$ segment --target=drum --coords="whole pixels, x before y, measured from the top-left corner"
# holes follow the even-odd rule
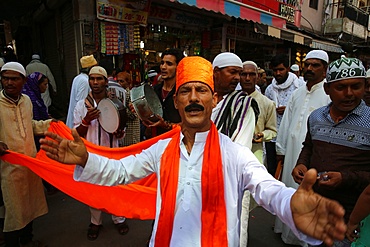
[[[159,120],[155,115],[163,116],[163,112],[162,107],[160,100],[154,90],[149,84],[143,84],[139,86],[132,88],[130,92],[131,100],[135,110],[141,120],[145,121],[150,120],[148,121],[155,122]]]
[[[116,98],[111,99],[107,98],[105,98],[100,101],[97,107],[100,111],[100,114],[98,119],[101,126],[105,131],[109,133],[113,133],[118,130],[123,130],[126,126],[128,116],[127,115],[126,108],[121,101]]]

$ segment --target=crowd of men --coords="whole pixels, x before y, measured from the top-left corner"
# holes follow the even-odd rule
[[[65,164],[77,164],[74,175],[75,180],[110,186],[129,183],[153,173],[158,176],[156,215],[148,246],[228,246],[248,246],[248,213],[258,204],[276,216],[274,229],[286,244],[306,246],[366,246],[366,230],[370,234],[367,208],[363,206],[369,198],[370,170],[370,86],[370,70],[366,71],[360,59],[343,57],[330,63],[329,55],[323,50],[313,50],[307,53],[302,69],[296,64],[290,64],[288,56],[280,53],[271,59],[272,83],[267,83],[265,70],[252,61],[243,61],[234,53],[224,52],[217,55],[212,62],[197,56],[184,57],[180,49],[168,49],[162,53],[159,73],[150,70],[151,77],[160,76],[160,81],[152,87],[161,104],[164,115],[142,120],[131,103],[130,92],[133,86],[128,72],[113,73],[113,64],[108,61],[97,61],[93,55],[80,57],[80,74],[73,79],[66,123],[72,130],[74,140],[70,141],[48,131],[51,122],[56,121],[48,112],[50,98],[44,96],[46,84],[51,84],[55,94],[54,79],[48,67],[40,62],[40,56],[35,54],[26,69],[17,62],[1,63],[1,82],[3,89],[0,94],[0,155],[7,153],[7,149],[35,157],[39,147],[45,151],[48,157]],[[32,238],[32,222],[36,218],[48,212],[41,179],[26,167],[1,161],[1,185],[4,208],[2,225],[6,247],[21,246],[43,246]],[[165,133],[172,133],[171,138],[164,139],[137,155],[114,160],[87,152],[80,136],[94,144],[111,148],[128,146]],[[101,113],[97,106],[104,99],[118,100],[123,104],[127,122],[125,126],[108,132],[98,119]],[[86,237],[92,241],[98,238],[102,224],[101,211],[90,207],[91,218]],[[119,233],[124,235],[130,230],[123,215],[111,215]],[[40,109],[45,117],[35,119],[35,109]],[[33,138],[44,134],[54,140]],[[5,127],[10,125],[15,126],[16,132]]]

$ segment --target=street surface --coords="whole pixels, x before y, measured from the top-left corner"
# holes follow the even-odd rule
[[[151,232],[152,220],[127,220],[130,230],[127,235],[120,235],[112,223],[111,216],[104,213],[103,222],[103,227],[100,232],[99,237],[94,241],[87,240],[87,229],[90,222],[90,212],[88,207],[61,192],[51,195],[47,195],[49,210],[48,214],[39,218],[34,221],[34,239],[39,240],[44,243],[49,247],[145,247],[148,238]],[[250,213],[249,234],[249,247],[263,247],[267,246],[276,247],[281,247],[294,246],[284,244],[279,235],[274,233],[272,229],[274,222],[274,217],[259,206],[258,207]]]

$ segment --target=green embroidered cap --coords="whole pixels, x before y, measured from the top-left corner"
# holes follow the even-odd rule
[[[341,80],[355,78],[365,78],[366,72],[366,71],[362,63],[359,59],[355,58],[348,58],[343,55],[342,54],[341,58],[336,60],[329,65],[327,70],[326,77],[327,83],[329,83]]]

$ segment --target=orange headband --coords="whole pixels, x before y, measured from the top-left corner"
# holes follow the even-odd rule
[[[186,83],[191,82],[201,82],[208,85],[213,92],[214,90],[213,71],[212,64],[207,60],[201,57],[197,56],[189,56],[191,57],[186,57],[181,60],[177,67],[176,78],[176,93],[179,87]]]

